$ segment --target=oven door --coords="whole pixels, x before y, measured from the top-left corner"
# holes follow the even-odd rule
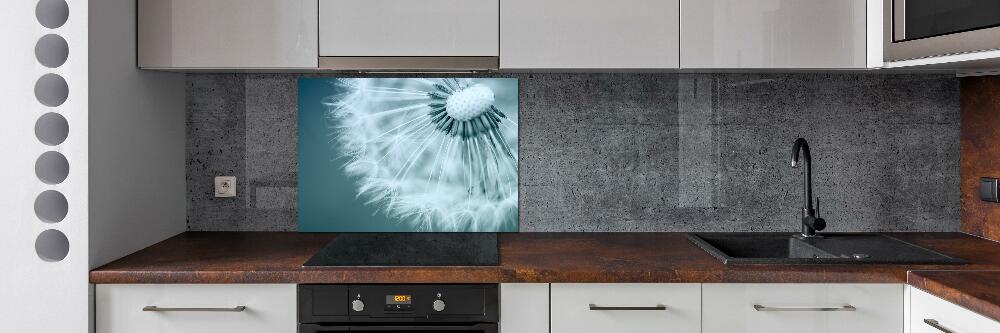
[[[981,51],[1000,49],[1000,1],[994,0],[884,0],[884,41],[886,61],[897,61]]]
[[[300,324],[299,333],[341,332],[391,333],[400,332],[417,332],[434,333],[438,332],[457,333],[498,333],[498,329],[497,324],[483,323],[478,324],[466,325],[377,325],[355,326],[330,326],[314,324]]]

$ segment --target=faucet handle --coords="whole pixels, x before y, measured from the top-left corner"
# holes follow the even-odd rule
[[[815,214],[818,219],[820,216],[820,200],[818,194],[815,198]]]
[[[814,230],[819,231],[823,230],[826,228],[827,224],[824,218],[816,217],[810,221],[811,223],[810,227],[811,226]]]

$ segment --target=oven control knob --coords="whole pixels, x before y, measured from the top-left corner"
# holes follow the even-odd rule
[[[439,299],[438,300],[434,300],[432,305],[434,310],[438,312],[442,311],[445,309],[446,305],[444,301]]]
[[[353,301],[352,300],[351,306],[354,311],[359,312],[363,311],[365,306],[364,302],[362,300],[358,299]]]

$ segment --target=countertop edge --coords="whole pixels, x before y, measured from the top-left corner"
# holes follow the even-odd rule
[[[500,266],[436,267],[302,267],[303,263],[332,240],[337,234],[278,232],[186,232],[90,271],[88,281],[95,284],[238,284],[401,283],[835,283],[908,284],[995,319],[1000,318],[1000,296],[991,296],[1000,292],[964,281],[981,281],[975,278],[969,280],[926,272],[952,270],[973,274],[977,271],[1000,271],[1000,244],[960,233],[891,233],[894,237],[947,254],[969,260],[965,265],[726,265],[687,240],[684,233],[534,233],[500,234]]]
[[[907,273],[907,284],[949,302],[996,321],[1000,321],[1000,288],[994,288],[986,292],[969,287],[988,286],[996,286],[1000,282],[1000,270],[961,271],[955,270],[915,270]],[[983,281],[983,275],[989,275],[989,281]],[[954,286],[955,282],[960,282],[965,287]],[[997,281],[998,283],[991,283],[990,281]]]

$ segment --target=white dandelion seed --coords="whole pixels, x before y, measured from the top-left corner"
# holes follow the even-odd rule
[[[429,79],[346,78],[335,80],[346,92],[325,99],[327,119],[334,147],[350,160],[344,166],[346,175],[357,178],[357,195],[379,211],[408,224],[411,229],[422,231],[514,231],[517,227],[517,120],[516,109],[505,112],[496,106],[496,97],[489,83],[510,79]]]

